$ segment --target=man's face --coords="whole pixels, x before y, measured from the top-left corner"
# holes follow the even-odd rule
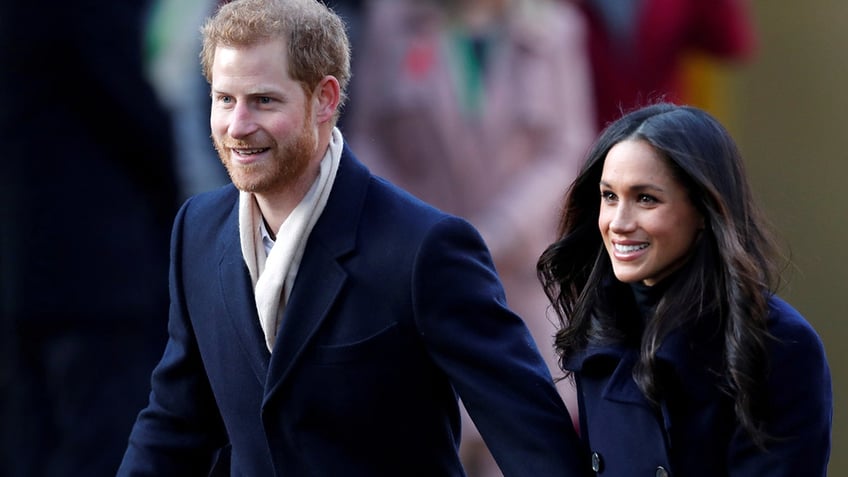
[[[317,123],[313,117],[311,100],[300,84],[291,78],[287,70],[287,51],[283,40],[272,40],[257,44],[237,47],[220,46],[216,49],[212,71],[212,104],[210,122],[215,147],[233,182],[240,190],[263,194],[280,192],[296,183],[306,172],[310,164],[316,164],[321,160],[317,148]]]

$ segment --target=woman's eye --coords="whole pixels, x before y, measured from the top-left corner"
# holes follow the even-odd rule
[[[646,194],[641,194],[638,199],[640,203],[656,203],[657,201],[658,200],[654,197]]]
[[[615,194],[609,191],[601,191],[601,196],[603,200],[610,201],[615,200],[616,198]]]

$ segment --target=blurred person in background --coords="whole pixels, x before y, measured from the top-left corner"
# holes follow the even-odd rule
[[[723,109],[717,64],[737,64],[749,60],[755,52],[756,38],[749,0],[561,0],[578,6],[585,17],[588,27],[588,51],[591,58],[598,130],[621,116],[622,112],[648,103],[657,98],[700,105],[715,112]]]
[[[168,232],[176,209],[178,192],[172,161],[172,141],[169,121],[143,74],[142,39],[148,5],[145,1],[122,2],[89,0],[74,2],[51,0],[40,2],[1,2],[0,7],[0,137],[4,150],[4,171],[0,178],[0,315],[2,319],[0,394],[2,431],[0,474],[8,477],[73,476],[114,476],[134,417],[143,404],[150,373],[164,346],[168,305],[167,296]]]
[[[569,5],[539,0],[374,0],[368,2],[363,26],[364,38],[354,73],[356,80],[352,95],[357,102],[350,128],[351,140],[371,169],[443,210],[464,217],[479,229],[491,250],[511,307],[526,321],[552,370],[557,369],[551,341],[555,328],[546,315],[548,303],[535,276],[535,259],[554,237],[556,208],[560,198],[552,193],[572,181],[595,132],[590,71],[581,15]],[[470,476],[500,475],[473,424],[466,417],[463,432],[463,461]],[[570,383],[563,381],[560,390],[567,402],[573,402]]]
[[[145,71],[160,101],[170,116],[174,141],[174,155],[181,201],[193,195],[222,186],[228,182],[226,171],[220,162],[209,140],[209,89],[197,61],[201,45],[199,30],[203,22],[218,6],[220,0],[152,0],[149,18],[145,36]]]
[[[360,43],[363,36],[362,25],[365,8],[366,3],[371,0],[325,0],[325,3],[342,18],[345,23],[346,29],[351,47],[351,64],[354,69],[359,56]],[[344,133],[348,132],[347,124],[353,113],[357,99],[349,95],[342,109],[337,126]],[[349,90],[352,90],[357,79],[355,76],[352,76],[349,83]]]

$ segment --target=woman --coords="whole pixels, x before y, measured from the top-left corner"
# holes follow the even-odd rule
[[[831,380],[822,343],[814,330],[795,309],[775,295],[780,267],[775,246],[753,198],[736,145],[725,129],[702,110],[670,104],[656,104],[631,112],[609,126],[594,145],[577,179],[568,191],[559,228],[559,240],[550,246],[538,261],[539,277],[560,318],[555,344],[563,370],[577,382],[581,437],[590,450],[586,461],[599,476],[825,476],[829,456],[832,410]]]

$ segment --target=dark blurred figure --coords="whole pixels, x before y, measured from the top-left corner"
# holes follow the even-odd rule
[[[346,26],[351,47],[351,60],[352,68],[356,68],[356,63],[359,59],[359,52],[361,48],[361,39],[363,36],[363,18],[366,5],[370,0],[325,0],[325,3],[337,13],[344,21]],[[345,103],[338,121],[337,126],[343,133],[347,133],[349,129],[348,123],[353,115],[353,111],[356,101],[356,95],[351,94]],[[354,92],[353,84],[358,80],[354,74],[349,82],[348,91]]]
[[[740,62],[751,57],[755,49],[755,34],[748,0],[564,0],[576,3],[586,15],[589,31],[589,51],[593,69],[598,128],[621,117],[622,112],[647,104],[653,99],[662,97],[670,101],[687,102],[690,92],[686,90],[686,71],[687,59],[696,54],[715,60]]]
[[[0,179],[0,306],[2,329],[0,382],[2,437],[0,476],[106,476],[115,474],[136,414],[145,405],[150,373],[164,347],[167,312],[168,229],[175,211],[177,191],[171,160],[172,146],[169,123],[143,76],[141,40],[147,6],[145,1],[82,0],[73,2],[50,0],[41,2],[9,1],[0,3],[0,141],[3,145],[3,172]]]

